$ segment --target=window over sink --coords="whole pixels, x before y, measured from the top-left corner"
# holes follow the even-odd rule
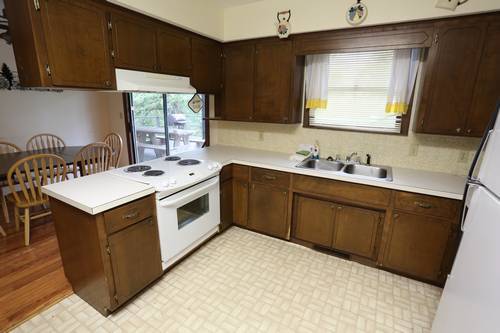
[[[387,110],[389,97],[392,93],[391,83],[395,75],[400,75],[397,70],[398,50],[383,50],[377,51],[334,53],[328,55],[327,64],[322,68],[328,71],[327,108],[314,108],[306,109],[304,117],[304,126],[308,127],[395,134],[407,134],[411,110],[411,106],[402,114],[388,113]],[[413,96],[413,86],[411,86],[408,99]],[[399,81],[404,81],[406,77],[401,77]],[[418,66],[414,70],[416,75]],[[420,55],[418,52],[417,64]]]

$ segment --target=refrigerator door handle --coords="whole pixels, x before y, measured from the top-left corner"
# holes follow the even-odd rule
[[[490,137],[494,130],[492,129],[486,133],[485,139],[481,147],[476,156],[474,165],[470,173],[470,179],[473,181],[479,181],[478,173],[477,173],[480,166],[481,165],[480,160],[488,144]]]
[[[479,185],[473,183],[469,183],[467,192],[466,193],[466,198],[465,196],[464,201],[463,210],[461,216],[461,222],[460,227],[462,232],[466,231],[465,230],[465,222],[467,215],[471,199],[475,191],[479,186]]]

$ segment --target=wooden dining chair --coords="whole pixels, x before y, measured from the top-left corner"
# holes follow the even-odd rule
[[[10,219],[6,200],[6,196],[4,191],[4,187],[8,185],[6,181],[0,181],[0,195],[1,205],[5,223],[10,223]],[[0,154],[7,154],[12,153],[19,152],[22,150],[18,146],[12,143],[4,141],[0,141]],[[0,224],[0,234],[4,236],[6,235],[4,230]]]
[[[110,146],[112,150],[112,155],[111,166],[115,168],[117,168],[119,164],[120,159],[123,146],[123,141],[120,135],[114,132],[109,134],[104,138],[104,142]]]
[[[112,155],[112,150],[110,146],[103,142],[99,142],[90,144],[82,148],[77,154],[74,159],[73,164],[73,170],[74,178],[76,178],[80,175],[81,176],[85,176],[105,171],[110,169],[111,165]]]
[[[38,206],[47,207],[49,203],[49,199],[47,195],[42,193],[42,186],[66,180],[67,167],[63,158],[53,154],[38,154],[26,157],[18,161],[11,166],[7,174],[7,180],[9,187],[11,193],[7,195],[7,199],[15,205],[14,211],[16,228],[17,232],[21,221],[24,223],[24,231],[25,245],[28,246],[30,241],[30,221],[34,219],[40,218],[51,214],[50,209],[44,209],[33,214],[30,214],[30,209]],[[24,210],[24,215],[20,214],[19,210]]]
[[[45,133],[41,133],[43,134],[38,134],[29,139],[26,145],[26,150],[37,150],[55,148],[62,148],[66,146],[64,140],[57,136],[53,134]]]

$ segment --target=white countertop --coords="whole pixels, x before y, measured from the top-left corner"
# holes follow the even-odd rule
[[[233,163],[293,173],[368,185],[453,199],[462,200],[466,177],[440,173],[400,168],[393,168],[393,181],[370,179],[334,172],[303,169],[294,167],[299,162],[289,160],[289,155],[280,153],[244,148],[218,145],[194,151],[178,154],[184,158],[193,158],[216,161],[224,165]],[[109,172],[104,172],[42,187],[44,193],[90,214],[97,214],[155,192],[153,186],[116,176]]]
[[[125,179],[105,172],[89,176],[69,180],[64,182],[47,185],[42,188],[43,193],[77,208],[89,214],[94,215],[140,198],[155,192],[154,187],[149,185]]]
[[[288,154],[236,147],[229,146],[215,145],[207,148],[180,154],[184,158],[194,158],[217,161],[223,165],[227,165],[232,163],[271,169],[298,174],[325,178],[392,189],[459,200],[462,200],[466,181],[466,177],[442,173],[394,167],[392,169],[393,182],[383,180],[371,179],[327,171],[323,171],[303,169],[295,167],[299,162],[289,160]]]

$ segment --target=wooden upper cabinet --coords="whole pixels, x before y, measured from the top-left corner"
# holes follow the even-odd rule
[[[419,120],[417,131],[430,134],[463,135],[467,132],[466,123],[469,111],[473,100],[474,88],[481,57],[487,23],[476,19],[471,20],[461,19],[436,23],[437,28],[434,40],[434,45],[430,48],[425,71],[425,81],[420,109]]]
[[[111,15],[114,57],[114,61],[115,67],[134,70],[148,71],[152,72],[157,71],[157,66],[156,27],[150,22],[137,16],[113,12],[112,11]]]
[[[500,22],[493,22],[488,26],[487,35],[479,69],[471,108],[467,118],[466,135],[475,136],[482,136],[490,119],[496,108],[497,104],[500,100]]]
[[[33,1],[6,1],[6,7],[9,20],[9,26],[13,40],[17,66],[22,86],[51,86],[74,87],[108,89],[112,88],[114,79],[109,48],[107,21],[104,9],[96,4],[83,1],[68,1],[62,0],[40,1],[38,11]]]
[[[157,49],[158,71],[162,73],[183,76],[190,76],[191,72],[191,37],[185,33],[171,29],[163,28],[159,28],[157,31]]]
[[[382,221],[382,214],[377,211],[341,205],[336,205],[335,231],[334,236],[333,247],[338,250],[368,258],[372,258],[376,255],[375,251],[379,225]]]
[[[220,43],[206,39],[193,37],[191,42],[192,50],[192,57],[191,55],[192,64],[191,83],[199,92],[216,94],[221,91],[222,83],[222,47]]]
[[[443,260],[447,247],[451,229],[451,222],[448,220],[427,216],[401,212],[396,210],[392,216],[391,224],[383,262],[383,266],[400,272],[431,281],[439,281],[443,273]]]
[[[254,97],[254,62],[255,48],[254,44],[229,44],[224,47],[224,119],[231,120],[250,121],[253,119]]]
[[[266,122],[289,122],[291,82],[293,50],[291,41],[277,41],[275,42],[264,42],[256,44],[255,69],[254,120]]]

